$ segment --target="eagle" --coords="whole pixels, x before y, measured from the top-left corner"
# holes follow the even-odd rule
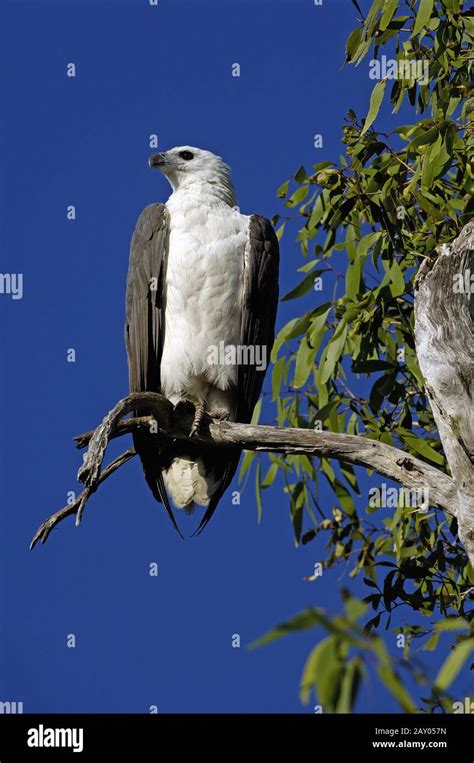
[[[159,435],[144,430],[133,433],[134,447],[141,460],[146,481],[155,499],[163,504],[176,530],[181,535],[171,506],[191,514],[196,506],[205,507],[205,511],[195,534],[200,533],[207,525],[237,469],[241,449],[206,446],[195,439],[205,415],[215,419],[249,423],[260,395],[273,342],[278,296],[279,243],[270,221],[259,215],[244,215],[239,210],[229,169],[220,156],[188,145],[151,155],[148,166],[160,170],[171,184],[172,192],[165,204],[151,203],[140,214],[132,237],[127,281],[125,338],[128,358],[130,392],[160,392],[175,406],[193,406],[194,419],[188,441],[160,441]]]

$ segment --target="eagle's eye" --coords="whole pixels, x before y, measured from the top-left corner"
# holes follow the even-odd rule
[[[184,150],[186,151],[181,151],[179,154],[180,157],[185,160],[188,161],[192,160],[194,158],[194,154],[190,151]]]

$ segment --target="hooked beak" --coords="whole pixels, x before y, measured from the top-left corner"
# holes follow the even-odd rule
[[[157,153],[150,156],[148,162],[149,168],[160,168],[166,164],[166,155],[163,153]]]

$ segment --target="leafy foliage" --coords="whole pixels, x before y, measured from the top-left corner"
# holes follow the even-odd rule
[[[321,162],[308,170],[302,166],[276,192],[292,215],[278,214],[274,219],[280,237],[299,221],[296,239],[303,255],[300,283],[282,299],[303,300],[334,284],[332,297],[286,323],[274,344],[272,388],[278,426],[313,428],[356,434],[399,447],[444,471],[446,464],[424,389],[415,349],[413,326],[413,278],[423,259],[436,257],[436,247],[453,240],[474,212],[474,97],[469,85],[474,34],[474,12],[461,0],[374,0],[365,18],[354,0],[360,20],[346,42],[346,63],[360,64],[372,49],[371,72],[382,62],[381,51],[397,63],[399,73],[427,75],[393,78],[388,69],[374,87],[365,119],[349,110],[343,129],[344,153],[337,162]],[[262,510],[261,492],[281,474],[288,495],[296,543],[309,542],[323,533],[327,537],[325,569],[344,560],[351,563],[350,577],[363,577],[369,590],[362,608],[349,599],[353,611],[333,620],[313,609],[273,632],[278,636],[296,628],[321,627],[330,634],[315,647],[306,664],[300,695],[306,702],[313,687],[326,711],[343,712],[353,708],[368,653],[375,655],[378,675],[404,710],[415,711],[418,704],[406,693],[380,636],[374,635],[381,623],[390,628],[393,610],[402,607],[437,622],[426,628],[414,623],[397,630],[408,638],[403,663],[421,684],[431,683],[408,662],[409,644],[416,638],[423,649],[435,649],[445,622],[467,631],[441,667],[425,705],[448,707],[444,693],[473,648],[470,602],[474,574],[456,537],[456,521],[440,512],[420,512],[400,500],[388,513],[364,500],[353,467],[295,455],[282,459],[270,454],[268,470],[259,462],[256,478],[260,517]],[[388,99],[396,114],[406,101],[418,115],[417,122],[398,126],[389,135],[376,130],[378,112]],[[329,514],[319,499],[319,482],[328,482],[336,504]],[[373,612],[362,628],[356,622],[369,605]],[[241,474],[249,470],[255,455],[248,453]]]

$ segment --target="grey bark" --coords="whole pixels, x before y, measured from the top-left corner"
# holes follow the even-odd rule
[[[310,457],[327,457],[368,468],[411,489],[418,489],[428,485],[431,505],[453,513],[456,489],[454,481],[446,474],[415,457],[394,447],[360,436],[300,429],[235,423],[236,422],[206,420],[201,430],[193,439],[208,446],[223,447],[239,446],[243,449],[259,452],[277,452],[283,454],[304,454]],[[100,467],[100,460],[103,455],[101,435],[96,434],[110,428],[105,419],[100,427],[75,438],[80,449],[89,445],[88,458],[91,463],[91,473],[98,474]],[[179,419],[168,417],[169,425],[164,425],[159,421],[159,437],[187,440],[193,416],[191,412],[188,416],[181,414]],[[134,419],[122,420],[117,425],[114,436],[119,436],[145,427],[149,429],[156,419],[144,416]],[[130,409],[135,408],[134,396],[130,395],[117,405]],[[100,452],[94,455],[94,438],[101,443]],[[167,401],[161,397],[163,411]],[[116,405],[111,415],[118,409]]]
[[[200,431],[193,439],[204,444],[221,448],[239,446],[243,449],[286,454],[305,454],[311,456],[332,458],[368,468],[411,489],[428,488],[431,505],[452,513],[456,511],[456,485],[453,479],[439,470],[401,450],[363,437],[336,433],[218,421],[206,418]],[[85,485],[84,490],[75,502],[58,511],[41,524],[32,540],[31,549],[40,539],[43,544],[52,530],[62,519],[72,514],[76,514],[76,524],[79,524],[83,509],[89,497],[108,476],[136,454],[132,449],[120,456],[102,472],[101,467],[109,440],[144,427],[156,432],[156,437],[172,439],[188,439],[194,414],[181,411],[176,414],[171,403],[160,394],[148,393],[132,393],[119,401],[96,429],[76,437],[78,448],[89,446],[77,476]],[[121,419],[132,410],[140,412],[150,411],[153,415],[142,415],[134,419]]]
[[[474,390],[474,335],[473,328],[474,220],[465,226],[456,240],[450,245],[441,247],[437,259],[425,262],[415,280],[415,338],[418,361],[426,383],[425,387],[452,477],[456,484],[452,513],[457,517],[460,540],[474,566],[474,414],[473,402]]]

